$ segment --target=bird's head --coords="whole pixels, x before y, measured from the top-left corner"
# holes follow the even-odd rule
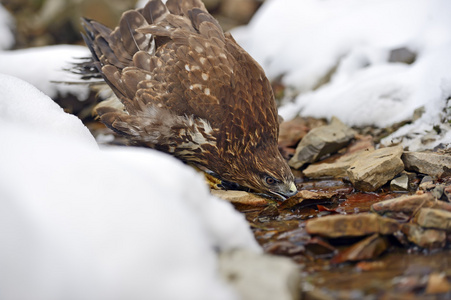
[[[241,155],[235,159],[235,162],[231,164],[233,168],[229,170],[228,179],[242,186],[247,187],[257,192],[271,196],[283,201],[294,195],[298,192],[294,181],[294,177],[288,165],[280,153],[276,146],[272,147],[262,147],[254,150],[251,155]]]

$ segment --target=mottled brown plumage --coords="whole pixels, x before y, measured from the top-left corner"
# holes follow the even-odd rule
[[[85,20],[86,42],[92,52],[94,64],[120,101],[111,100],[100,103],[96,110],[102,122],[115,131],[123,135],[136,144],[157,149],[173,155],[187,162],[197,164],[212,171],[220,178],[260,192],[284,199],[296,193],[293,175],[277,149],[278,118],[272,89],[262,69],[234,40],[230,34],[224,34],[217,21],[208,13],[200,0],[168,0],[166,6],[159,0],[151,0],[143,9],[133,10],[124,13],[117,28],[112,30],[94,21]]]

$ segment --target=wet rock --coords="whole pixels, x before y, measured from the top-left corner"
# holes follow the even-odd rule
[[[451,212],[432,208],[423,208],[416,214],[415,219],[416,223],[421,226],[427,228],[431,228],[442,229],[447,231],[451,231]]]
[[[390,183],[390,189],[393,191],[407,191],[409,186],[409,178],[407,174],[404,173],[399,176],[393,179]]]
[[[431,176],[425,176],[421,181],[419,187],[420,190],[426,191],[434,188],[435,186],[435,185]]]
[[[361,271],[372,271],[385,270],[387,269],[387,265],[385,262],[381,261],[362,261],[356,264],[356,268]]]
[[[301,203],[305,200],[313,200],[330,199],[336,195],[337,195],[337,192],[333,191],[327,192],[329,191],[318,191],[300,190],[296,195],[291,197],[282,203],[279,207],[281,209],[285,209],[290,208]]]
[[[278,139],[278,143],[280,147],[292,147],[298,144],[301,139],[307,134],[310,129],[307,125],[305,120],[299,116],[291,120],[286,122],[282,122],[280,125],[279,135]]]
[[[242,207],[245,206],[268,206],[268,199],[254,194],[243,191],[229,190],[211,190],[211,194],[217,197],[228,201],[232,203],[233,205]]]
[[[283,240],[281,241],[276,241],[265,245],[264,249],[265,253],[271,253],[269,254],[288,256],[292,256],[305,253],[305,247],[302,245],[297,245],[294,243],[290,241]]]
[[[362,191],[371,192],[376,190],[402,171],[404,167],[401,157],[402,153],[402,147],[398,146],[396,147],[389,147],[363,153],[350,167],[347,171],[348,176],[354,187]]]
[[[399,218],[403,216],[408,219],[417,211],[422,208],[432,208],[445,210],[451,212],[451,204],[441,201],[437,201],[431,193],[426,193],[424,194],[415,195],[409,196],[402,196],[397,198],[386,200],[376,203],[371,206],[372,211],[385,216],[390,217]]]
[[[442,294],[447,293],[451,291],[451,285],[448,280],[446,274],[442,273],[430,273],[429,277],[425,292],[426,295],[435,294]]]
[[[329,256],[337,252],[337,249],[324,240],[319,237],[314,237],[309,240],[305,245],[306,250],[310,253],[316,257],[320,257]]]
[[[345,250],[346,251],[341,252],[331,260],[331,263],[342,263],[348,261],[357,261],[364,260],[373,259],[377,257],[381,254],[388,248],[389,244],[387,238],[378,234],[374,234],[358,242]]]
[[[432,229],[425,229],[415,224],[405,223],[407,224],[403,224],[402,231],[406,236],[409,241],[423,248],[428,249],[439,249],[444,247],[446,243],[446,232],[442,230]]]
[[[241,299],[269,299],[267,300],[278,299],[288,300],[295,299],[299,299],[300,291],[300,277],[298,267],[288,258],[258,254],[244,250],[233,250],[220,254],[219,265],[220,274],[239,294]]]
[[[303,172],[304,175],[310,178],[317,178],[330,176],[336,178],[340,178],[347,177],[347,171],[352,164],[356,161],[361,153],[360,152],[350,155],[342,156],[333,163],[322,163],[312,164],[307,167]]]
[[[315,234],[332,238],[350,236],[362,236],[374,233],[387,234],[391,234],[400,229],[400,224],[394,220],[382,217],[375,214],[365,213],[354,215],[334,215],[313,219],[306,222],[306,229],[309,234]]]
[[[363,151],[374,150],[374,140],[372,136],[368,135],[361,135],[357,134],[355,137],[355,140],[350,143],[345,154],[345,155],[349,155],[358,152]]]
[[[336,118],[332,118],[331,124],[312,129],[300,142],[297,147],[295,155],[289,160],[289,165],[296,169],[301,167],[307,163],[311,163],[319,159],[325,155],[333,153],[346,146],[351,139],[355,137],[355,131],[348,127]]]
[[[445,196],[447,201],[450,202],[451,202],[451,185],[449,185],[445,187],[444,190],[444,196]]]
[[[433,196],[437,199],[440,199],[445,200],[447,199],[442,199],[443,195],[444,197],[445,185],[443,184],[438,184],[430,191]]]
[[[451,155],[444,155],[435,153],[419,152],[403,152],[402,159],[404,163],[407,170],[409,170],[429,175],[435,178],[445,177],[451,175]]]
[[[271,204],[264,208],[258,215],[258,220],[261,222],[268,221],[275,218],[280,215],[276,203],[271,203]]]
[[[365,151],[369,151],[374,150],[374,146],[373,141],[371,136],[361,136],[357,135],[355,140],[349,145],[345,154],[332,163],[318,163],[309,165],[303,172],[304,175],[310,178],[329,177],[340,178],[347,177],[347,170],[359,157]]]

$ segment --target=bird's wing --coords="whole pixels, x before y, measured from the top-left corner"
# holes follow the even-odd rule
[[[147,111],[155,109],[167,110],[177,116],[190,116],[208,121],[211,127],[229,135],[223,137],[224,142],[247,136],[248,141],[265,142],[265,135],[271,139],[277,136],[277,116],[271,87],[261,68],[244,50],[240,48],[230,35],[225,35],[217,21],[206,11],[201,1],[195,0],[186,1],[168,0],[166,6],[159,0],[152,0],[143,9],[129,11],[123,14],[119,27],[112,31],[99,23],[87,20],[85,26],[87,33],[86,41],[92,52],[98,68],[107,82],[124,105],[128,115],[120,118],[145,117]],[[98,114],[109,113],[109,119],[113,119],[113,110],[102,108]],[[255,138],[249,137],[253,134]]]

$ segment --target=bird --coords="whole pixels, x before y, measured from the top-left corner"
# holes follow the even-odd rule
[[[94,20],[83,18],[84,32],[83,37],[92,55],[90,59],[91,66],[103,79],[114,93],[114,97],[100,102],[94,110],[101,122],[134,145],[151,148],[167,153],[212,175],[221,181],[223,187],[244,189],[283,201],[297,193],[297,188],[290,168],[278,150],[279,118],[271,85],[262,68],[234,39],[230,33],[224,33],[216,19],[210,15],[201,0],[168,0],[165,4],[160,0],[151,0],[142,8],[129,10],[123,13],[116,29],[111,29]]]

